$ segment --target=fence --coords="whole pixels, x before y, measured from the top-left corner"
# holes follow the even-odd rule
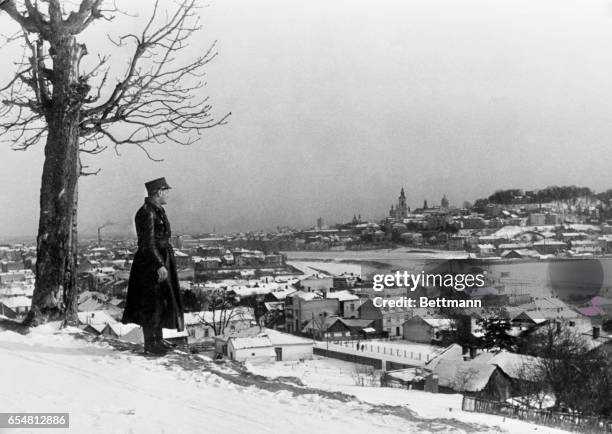
[[[214,342],[198,342],[194,343],[189,343],[188,348],[191,352],[208,352],[215,351],[215,346]]]
[[[466,411],[486,413],[526,420],[536,423],[589,433],[601,432],[608,433],[612,433],[612,420],[603,419],[595,416],[585,416],[566,413],[525,408],[503,402],[486,400],[470,396],[464,396],[462,403],[462,410]]]
[[[423,365],[429,361],[437,354],[438,350],[432,350],[430,346],[414,344],[395,344],[391,341],[382,342],[365,340],[360,341],[348,340],[329,340],[325,341],[315,341],[314,347],[339,352],[348,353],[385,360],[391,361],[412,366],[419,366]]]

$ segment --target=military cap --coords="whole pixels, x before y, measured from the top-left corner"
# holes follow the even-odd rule
[[[151,196],[155,194],[158,190],[163,189],[169,189],[171,188],[167,183],[164,177],[162,177],[150,181],[145,183],[145,186],[147,190],[148,195]]]

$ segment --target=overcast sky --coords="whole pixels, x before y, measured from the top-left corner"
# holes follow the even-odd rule
[[[117,223],[110,231],[133,233],[133,215],[145,197],[143,182],[164,175],[173,188],[167,208],[175,232],[255,230],[284,225],[313,225],[320,215],[329,223],[349,220],[355,212],[370,220],[383,217],[404,185],[410,207],[437,203],[445,192],[453,205],[491,194],[495,189],[516,187],[527,189],[564,184],[586,185],[598,191],[612,186],[612,3],[608,0],[345,0],[214,0],[201,12],[204,28],[193,40],[193,54],[218,39],[219,57],[208,67],[207,88],[217,115],[233,112],[228,124],[210,131],[192,147],[154,145],[149,149],[165,162],[151,163],[139,149],[120,148],[121,157],[110,151],[86,162],[103,170],[98,176],[80,180],[80,223],[82,234],[93,233],[97,226],[109,220]],[[15,153],[6,145],[0,147],[0,205],[0,236],[35,235],[38,221],[38,206],[43,147]],[[141,20],[120,15],[112,26],[102,25],[82,36],[90,51],[113,52],[101,34],[139,27]],[[118,4],[145,15],[152,2],[119,0]],[[3,48],[3,59],[18,58],[20,50]],[[10,77],[11,67],[0,70],[2,84]],[[1,15],[0,27],[10,24],[7,16]],[[125,59],[119,54],[114,66],[120,68]]]

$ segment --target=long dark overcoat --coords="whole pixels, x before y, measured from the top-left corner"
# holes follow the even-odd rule
[[[184,327],[183,309],[173,248],[170,243],[171,230],[170,225],[163,207],[157,205],[147,198],[134,217],[138,240],[138,248],[133,261],[129,278],[127,298],[122,323],[135,323],[145,327],[162,327],[182,331]],[[168,278],[162,281],[158,280],[157,270],[164,265],[168,271]]]

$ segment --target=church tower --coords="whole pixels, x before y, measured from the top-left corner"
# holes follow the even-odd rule
[[[399,198],[398,199],[398,204],[396,212],[397,216],[397,218],[401,218],[402,219],[407,217],[408,211],[404,189],[403,187],[402,187]]]

